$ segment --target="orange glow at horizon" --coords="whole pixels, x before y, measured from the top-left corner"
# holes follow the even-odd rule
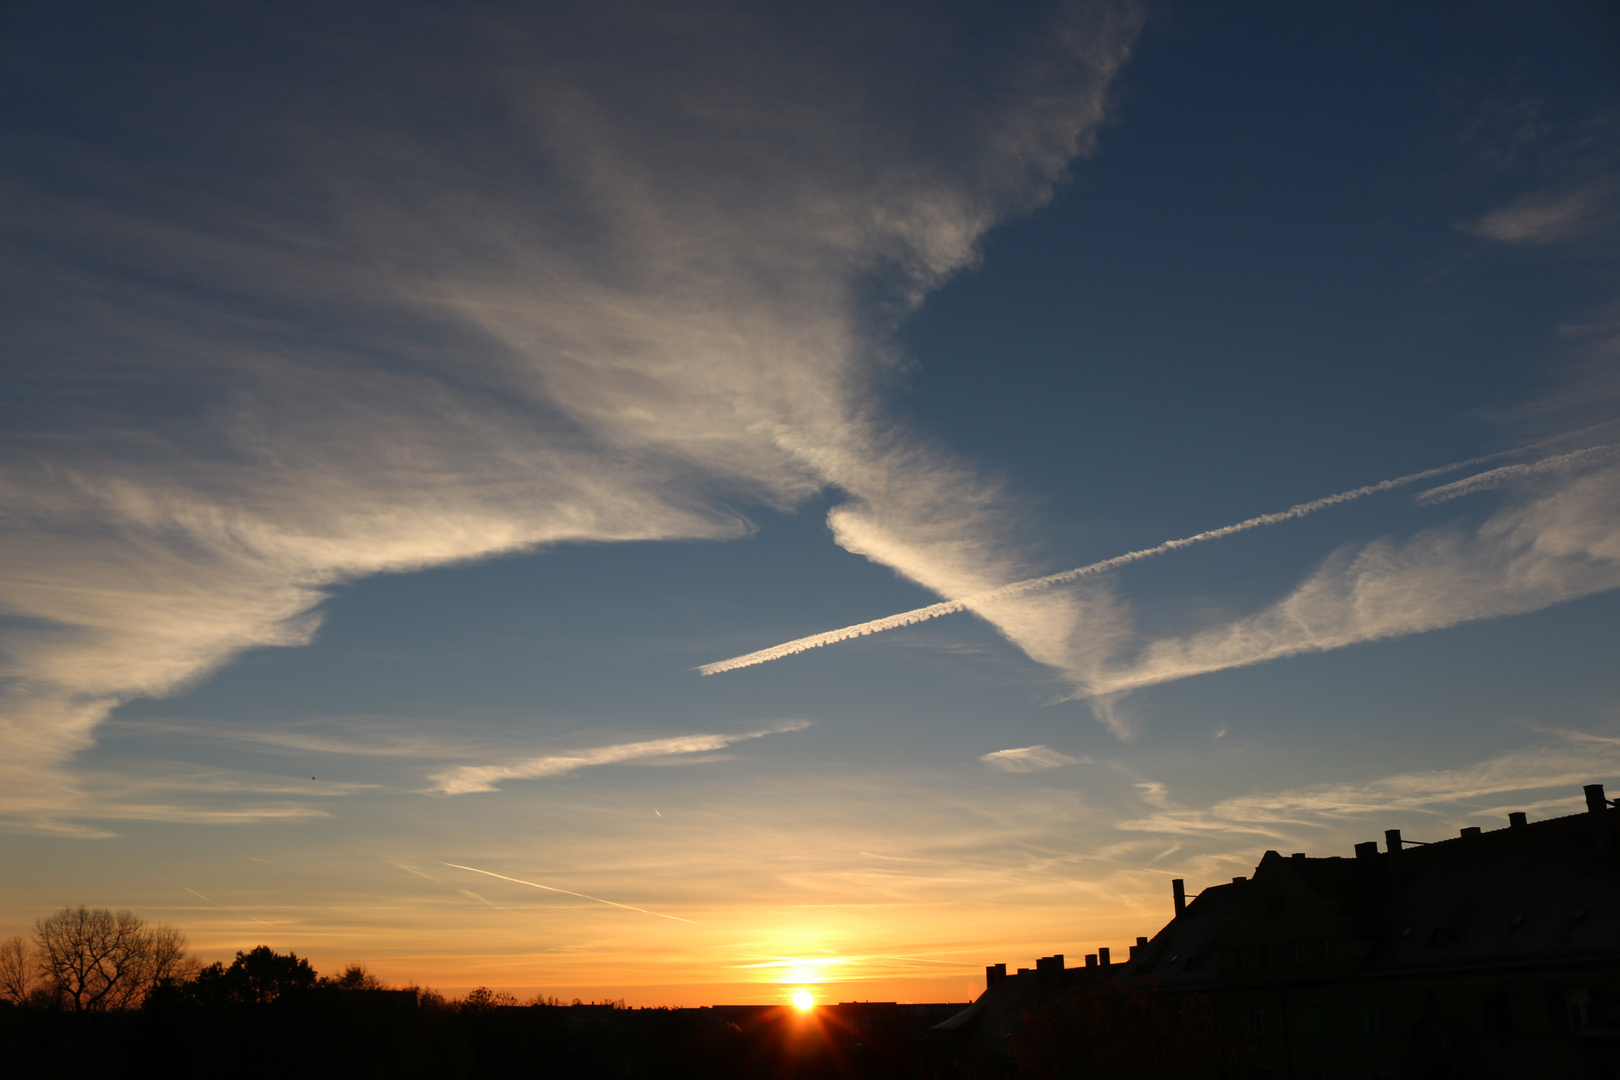
[[[982,912],[942,911],[925,902],[826,916],[810,929],[781,930],[779,912],[749,906],[680,909],[700,921],[692,926],[542,901],[523,905],[518,913],[565,915],[578,922],[548,924],[551,934],[562,924],[592,944],[566,953],[547,950],[548,940],[512,920],[513,897],[499,897],[508,907],[458,908],[455,919],[425,920],[424,912],[442,916],[451,901],[396,908],[385,921],[367,911],[368,923],[341,921],[323,933],[244,925],[241,917],[197,904],[152,915],[187,928],[199,960],[228,962],[235,951],[261,943],[308,958],[323,974],[359,961],[390,985],[420,984],[456,998],[481,985],[527,1000],[536,995],[580,1000],[624,1000],[636,1006],[699,1006],[720,1003],[792,1003],[791,994],[804,989],[816,999],[969,1002],[984,990],[984,965],[1000,962],[1029,967],[1036,957],[1061,951],[1075,957],[1110,943],[1121,954],[1133,935],[1157,931],[1152,915],[1114,897],[1103,904],[1025,906],[1026,921],[1005,932]]]
[[[199,961],[229,963],[235,952],[262,944],[306,958],[324,975],[358,961],[389,985],[420,985],[455,999],[482,985],[528,1002],[537,996],[671,1007],[770,1003],[790,1012],[790,994],[802,989],[829,1001],[971,1002],[984,990],[985,966],[1005,962],[1013,970],[1055,952],[1078,958],[1107,944],[1121,957],[1135,936],[1155,933],[1173,913],[1162,870],[1115,871],[1085,888],[1061,876],[1022,887],[1015,902],[992,888],[972,889],[919,872],[917,879],[883,878],[886,893],[860,904],[839,904],[836,890],[789,862],[795,877],[741,897],[693,896],[676,887],[682,868],[632,860],[632,870],[545,877],[514,856],[453,860],[492,869],[510,878],[559,883],[575,892],[611,897],[693,920],[678,923],[495,879],[470,896],[437,880],[453,873],[422,861],[424,877],[384,861],[296,864],[290,852],[269,849],[278,867],[295,866],[278,877],[248,863],[253,878],[233,892],[198,886],[209,899],[236,908],[228,911],[183,892],[160,903],[133,898],[143,917],[183,928]],[[859,841],[813,843],[798,836],[799,846],[844,872],[836,847],[855,849]],[[0,936],[24,930],[40,910],[20,907],[0,920]],[[769,869],[765,840],[738,826],[750,854]],[[289,886],[295,882],[310,895],[330,896],[333,902],[312,908]],[[1249,871],[1234,861],[1208,876],[1218,878]],[[589,863],[589,855],[570,853],[559,864]],[[724,872],[746,877],[747,869],[727,865]],[[1012,903],[1020,918],[1005,918]]]

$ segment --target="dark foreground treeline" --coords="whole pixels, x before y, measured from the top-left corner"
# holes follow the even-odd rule
[[[551,998],[520,1006],[511,996],[480,989],[457,1001],[420,988],[386,988],[359,964],[323,978],[304,959],[263,946],[204,967],[187,957],[185,936],[172,927],[150,927],[131,913],[77,907],[36,920],[34,935],[0,940],[0,1077],[74,1078],[156,1073],[174,1077],[522,1077],[741,1080],[1005,1080],[1190,1080],[1234,1076],[1245,1055],[1215,1034],[1208,1011],[1198,1000],[1094,981],[1024,980],[974,1006],[856,1003],[825,1005],[803,1013],[788,1006],[718,1006],[695,1009],[626,1009],[621,1002],[565,1005]]]
[[[266,1004],[216,1006],[154,996],[138,1010],[77,1013],[34,1006],[0,1005],[0,1072],[8,1076],[75,1077],[120,1075],[145,1062],[172,1076],[299,1077],[591,1077],[728,1078],[941,1077],[957,1075],[944,1046],[929,1044],[927,1025],[907,1017],[883,1018],[854,1032],[839,1028],[836,1005],[805,1016],[790,1008],[623,1009],[601,1006],[468,1006],[405,992],[319,989]]]
[[[347,989],[327,982],[259,1001],[243,995],[199,994],[177,985],[155,991],[139,1009],[80,1013],[38,1005],[0,1005],[0,1071],[9,1076],[70,1077],[117,1075],[156,1067],[169,1076],[298,1077],[601,1077],[818,1080],[1042,1080],[1073,1077],[1094,1080],[1193,1080],[1241,1075],[1242,1054],[1214,1036],[1198,1007],[1115,988],[1054,994],[996,1030],[938,1031],[933,1027],[956,1007],[877,1003],[822,1006],[805,1015],[788,1007],[720,1007],[697,1009],[627,1009],[610,1005],[496,1005],[485,995],[457,1002],[414,990]]]

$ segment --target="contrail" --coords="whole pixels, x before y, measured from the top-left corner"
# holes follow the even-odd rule
[[[699,925],[695,920],[669,915],[584,894],[515,878],[468,866],[444,862],[442,865],[487,875],[495,878],[544,890],[573,896],[615,907],[691,924]]]
[[[1414,498],[1421,505],[1432,505],[1476,492],[1501,487],[1520,478],[1544,472],[1578,467],[1590,460],[1613,455],[1620,447],[1618,443],[1609,443],[1550,457],[1534,462],[1501,467],[1419,493]]]
[[[1522,450],[1500,452],[1444,465],[1302,503],[1281,511],[1258,516],[1238,523],[1178,539],[1055,574],[1023,580],[957,600],[945,601],[883,618],[809,636],[733,658],[699,666],[696,670],[705,676],[752,666],[834,643],[910,625],[968,609],[974,605],[1060,585],[1175,550],[1257,528],[1300,518],[1316,511],[1518,453]]]
[[[180,885],[182,889],[214,906],[267,926],[275,927],[279,924],[269,922],[237,909],[221,904],[186,886]]]

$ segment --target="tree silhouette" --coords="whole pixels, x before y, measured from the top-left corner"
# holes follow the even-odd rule
[[[18,1004],[25,1004],[34,983],[35,962],[25,938],[17,935],[0,942],[0,998]]]
[[[191,1000],[215,1004],[263,1005],[299,997],[316,985],[316,973],[307,960],[293,953],[279,954],[268,946],[261,945],[246,953],[238,951],[229,968],[218,962],[202,969],[186,989]]]
[[[484,986],[479,986],[469,993],[459,1004],[463,1010],[486,1011],[498,1006],[516,1006],[518,1002],[515,996],[506,991],[494,991]]]
[[[347,966],[340,975],[320,978],[317,985],[328,988],[343,990],[373,990],[386,988],[384,983],[361,963],[355,963]]]
[[[148,927],[143,920],[129,912],[81,907],[69,907],[36,920],[34,936],[36,969],[48,984],[78,1012],[125,1008],[138,1004],[159,982],[185,974],[187,940],[178,929],[166,926]]]

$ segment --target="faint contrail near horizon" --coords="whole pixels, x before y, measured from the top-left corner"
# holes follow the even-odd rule
[[[444,862],[442,865],[487,875],[495,878],[544,890],[574,896],[607,905],[695,925],[700,925],[697,921],[676,916],[665,914],[580,893],[519,879],[472,867]]]
[[[214,906],[267,926],[277,927],[278,924],[264,920],[250,914],[217,902],[186,886],[180,885],[182,889]]]
[[[893,615],[813,635],[696,668],[704,676],[757,665],[822,646],[914,624],[967,609],[976,604],[1048,588],[1104,572],[1157,555],[1264,526],[1293,520],[1329,507],[1521,452],[1522,448],[1464,460],[1331,495],[1236,523],[1054,574],[1023,580],[957,600],[945,601]]]

